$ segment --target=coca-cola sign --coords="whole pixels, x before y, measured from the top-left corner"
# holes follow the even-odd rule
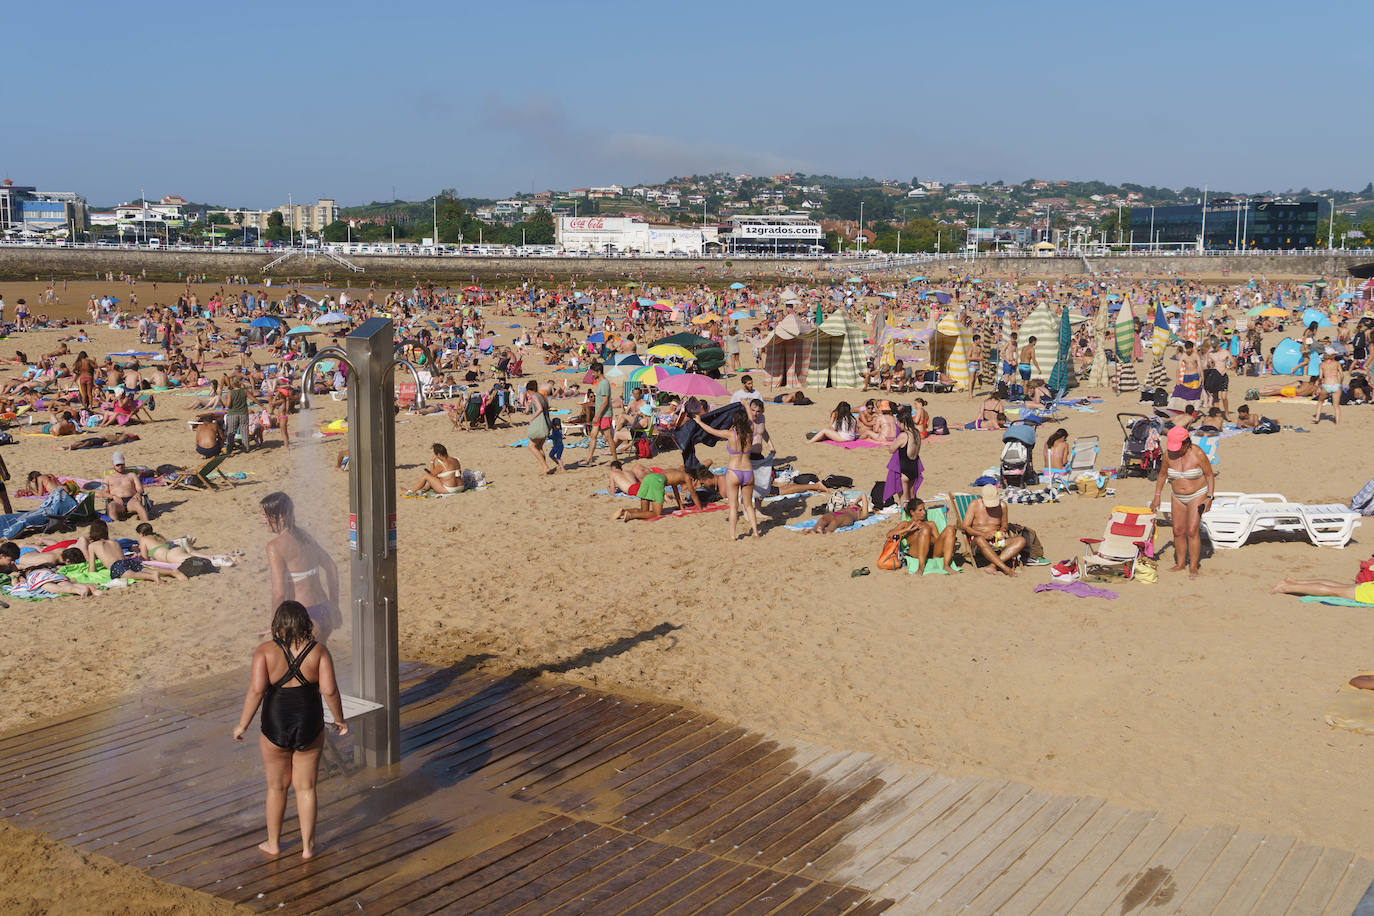
[[[605,218],[597,217],[579,217],[567,219],[567,228],[574,230],[602,230],[607,228]]]

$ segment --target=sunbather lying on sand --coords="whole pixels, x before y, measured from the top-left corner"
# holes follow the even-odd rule
[[[1271,590],[1271,594],[1282,594],[1302,596],[1338,597],[1374,605],[1374,582],[1358,583],[1347,583],[1334,580],[1320,579],[1296,579],[1292,577],[1284,577]]]
[[[860,495],[857,501],[833,512],[823,513],[813,527],[806,529],[804,533],[812,533],[825,534],[853,524],[871,515],[871,508],[867,495]]]

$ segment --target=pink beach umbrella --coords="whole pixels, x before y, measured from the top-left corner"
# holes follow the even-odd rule
[[[724,396],[728,394],[727,389],[716,380],[697,373],[685,373],[680,375],[675,375],[661,381],[658,386],[661,390],[679,394],[684,396],[713,397]]]

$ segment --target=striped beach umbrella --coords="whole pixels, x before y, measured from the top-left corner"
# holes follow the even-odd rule
[[[1156,357],[1161,357],[1169,342],[1171,334],[1162,303],[1157,301],[1156,306],[1151,346],[1152,352]],[[1150,374],[1153,376],[1153,367]]]
[[[1153,389],[1169,388],[1171,380],[1167,371],[1163,364],[1163,354],[1156,354],[1146,378],[1146,387]]]
[[[1141,385],[1134,364],[1128,359],[1118,363],[1118,367],[1115,382],[1115,389],[1117,394],[1138,391]]]
[[[1118,311],[1115,326],[1115,344],[1118,357],[1124,363],[1131,363],[1133,356],[1135,336],[1134,325],[1134,317],[1128,303]]]

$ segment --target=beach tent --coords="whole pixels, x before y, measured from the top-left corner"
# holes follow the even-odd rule
[[[1323,312],[1315,308],[1306,308],[1301,315],[1301,323],[1305,327],[1315,322],[1319,328],[1331,327],[1332,324],[1328,316]]]
[[[936,332],[930,343],[930,361],[932,368],[945,373],[955,380],[957,389],[969,389],[975,383],[970,375],[967,356],[971,345],[971,332],[959,322],[953,313],[948,313],[941,317],[936,327]]]
[[[1037,337],[1035,355],[1042,374],[1047,375],[1053,366],[1058,354],[1057,328],[1048,304],[1042,303],[1034,308],[1022,324],[1019,334],[1018,346],[1026,346],[1031,336]]]
[[[760,345],[762,371],[769,377],[770,385],[777,387],[804,386],[806,382],[809,358],[814,339],[808,335],[810,328],[804,327],[800,319],[793,315],[786,315]]]
[[[862,383],[866,368],[865,330],[845,313],[835,313],[806,335],[812,342],[808,368],[808,376],[815,387],[836,387],[857,388]]]

